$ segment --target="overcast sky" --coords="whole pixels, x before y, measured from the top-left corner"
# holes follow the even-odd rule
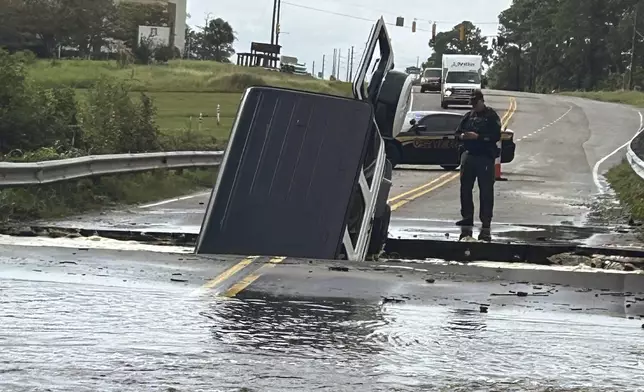
[[[341,49],[343,71],[346,65],[347,49],[354,45],[354,68],[358,63],[373,22],[382,15],[387,23],[395,23],[397,15],[405,18],[405,27],[387,26],[394,48],[396,69],[402,69],[416,65],[418,57],[421,62],[430,55],[428,43],[431,33],[431,21],[437,22],[437,32],[448,30],[463,20],[470,20],[482,29],[484,35],[494,35],[497,31],[498,14],[511,4],[511,0],[330,0],[282,0],[280,43],[282,47],[282,54],[297,57],[300,63],[306,63],[310,72],[314,61],[316,73],[321,70],[322,58],[326,55],[325,75],[329,76],[334,48]],[[238,40],[234,45],[236,52],[249,52],[251,41],[270,42],[273,0],[188,0],[189,24],[193,26],[203,26],[208,14],[210,19],[220,17],[230,23],[237,34]],[[417,19],[417,33],[411,33],[411,21]]]

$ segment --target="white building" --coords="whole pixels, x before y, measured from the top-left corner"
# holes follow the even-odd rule
[[[184,54],[186,39],[185,35],[187,14],[187,0],[114,0],[117,4],[121,2],[128,2],[146,4],[159,4],[168,6],[171,12],[171,22],[174,27],[174,44],[180,51],[182,55]]]

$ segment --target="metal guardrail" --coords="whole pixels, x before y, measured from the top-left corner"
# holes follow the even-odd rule
[[[14,187],[18,186],[47,184],[76,179],[105,175],[141,172],[162,169],[178,169],[216,167],[222,163],[223,151],[176,151],[172,152],[97,155],[66,159],[25,163],[0,162],[0,188]]]
[[[629,163],[631,167],[640,178],[644,179],[644,162],[634,151],[631,146],[632,142],[628,144],[626,156]]]

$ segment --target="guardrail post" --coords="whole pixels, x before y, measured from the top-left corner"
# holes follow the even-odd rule
[[[203,120],[203,116],[201,112],[199,115],[199,119],[198,130],[201,131],[202,127]]]
[[[217,104],[217,125],[220,126],[220,104]]]

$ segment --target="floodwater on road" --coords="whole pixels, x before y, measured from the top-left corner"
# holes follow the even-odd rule
[[[34,391],[428,391],[644,391],[644,333],[638,320],[567,312],[492,306],[484,313],[477,304],[456,306],[433,301],[362,303],[347,299],[334,300],[279,298],[261,295],[262,299],[219,299],[209,295],[190,297],[184,287],[134,288],[123,285],[92,285],[72,283],[36,281],[26,279],[0,279],[0,391]]]

